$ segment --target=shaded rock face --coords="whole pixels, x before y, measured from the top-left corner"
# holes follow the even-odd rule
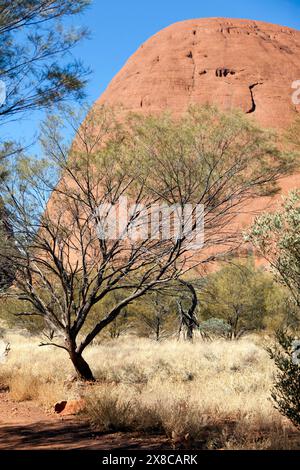
[[[258,120],[265,127],[286,127],[300,112],[300,106],[292,103],[292,83],[300,78],[300,31],[257,21],[212,18],[186,21],[174,24],[158,33],[145,42],[129,60],[113,80],[98,101],[99,104],[106,104],[111,106],[122,105],[125,110],[147,113],[159,112],[169,109],[175,115],[181,115],[190,104],[214,104],[224,109],[239,108]]]

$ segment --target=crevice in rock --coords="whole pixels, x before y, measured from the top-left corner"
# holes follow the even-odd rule
[[[195,79],[196,69],[196,65],[194,61],[193,70],[192,78],[192,82],[191,93],[194,90],[195,86]]]
[[[188,58],[193,59],[193,55],[192,51],[189,51],[189,53],[187,55]]]
[[[201,70],[199,73],[199,75],[202,75],[207,74],[207,71],[205,70]]]
[[[235,75],[236,73],[236,71],[231,69],[225,68],[220,68],[216,69],[216,73],[215,71],[217,77],[225,77],[230,74],[231,75]]]
[[[280,46],[279,48],[280,50],[289,54],[293,54],[293,53],[289,47],[287,46]]]
[[[191,96],[193,91],[195,87],[195,83],[196,69],[196,64],[193,55],[192,51],[190,51],[189,56],[191,59],[193,63],[192,77],[191,84],[189,87],[189,95]]]
[[[261,85],[263,83],[259,82],[257,82],[249,86],[249,88],[251,99],[252,105],[250,109],[245,113],[248,114],[255,112],[256,108],[256,103],[254,97],[253,90],[257,85]]]

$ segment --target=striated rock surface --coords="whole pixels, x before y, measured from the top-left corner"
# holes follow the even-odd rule
[[[292,96],[295,91],[291,86],[295,81],[300,80],[300,31],[281,26],[258,21],[216,18],[196,19],[176,23],[160,31],[143,44],[132,56],[112,81],[95,105],[120,106],[120,114],[130,111],[145,113],[158,113],[168,110],[175,116],[181,116],[190,104],[214,104],[224,110],[238,108],[264,127],[282,129],[290,125],[300,112],[300,106],[293,103]],[[261,197],[250,201],[232,225],[232,229],[240,231],[249,226],[255,216],[265,210],[272,210],[282,198],[278,193],[275,197]],[[282,179],[280,185],[283,193],[300,186],[300,175],[296,174]]]
[[[300,78],[300,31],[257,21],[215,18],[189,20],[174,24],[159,32],[144,43],[130,59],[112,81],[97,103],[113,106],[122,105],[125,110],[152,113],[169,109],[174,115],[181,115],[190,104],[215,104],[224,109],[239,108],[258,120],[263,126],[274,127],[285,127],[300,113],[300,106],[292,103],[292,83]]]

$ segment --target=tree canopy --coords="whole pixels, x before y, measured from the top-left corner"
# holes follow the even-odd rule
[[[274,145],[273,135],[250,123],[240,112],[223,113],[211,107],[193,108],[179,121],[167,116],[130,116],[122,123],[114,117],[114,112],[103,107],[90,112],[81,127],[73,112],[68,112],[63,120],[51,117],[44,126],[42,140],[45,158],[31,163],[21,159],[11,167],[11,178],[2,185],[15,237],[10,253],[0,251],[0,261],[9,260],[16,270],[15,286],[10,294],[26,302],[29,309],[23,315],[38,315],[44,319],[48,327],[48,344],[66,349],[78,374],[85,379],[92,379],[93,375],[82,354],[96,336],[115,321],[128,305],[151,292],[160,291],[163,286],[187,276],[189,272],[216,257],[215,251],[226,253],[241,240],[231,228],[231,222],[239,212],[241,206],[248,198],[258,196],[261,188],[273,186],[279,176],[285,173],[289,167],[289,158]],[[71,146],[64,143],[60,128],[68,119],[76,133],[75,140]],[[102,303],[109,295],[110,309],[103,314],[94,315],[96,305]],[[122,200],[125,196],[131,208],[123,219]],[[115,221],[119,221],[118,231],[109,232]],[[175,215],[179,221],[178,230],[174,229]],[[203,239],[203,214],[205,223],[205,235]],[[88,331],[83,327],[89,323]],[[190,211],[181,210],[188,206]]]

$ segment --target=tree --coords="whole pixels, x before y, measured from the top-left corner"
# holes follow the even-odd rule
[[[60,123],[53,115],[44,126],[42,140],[45,155],[31,164],[21,159],[11,170],[12,178],[3,185],[9,210],[9,220],[14,230],[15,240],[10,253],[0,251],[0,259],[9,260],[16,270],[16,281],[10,294],[32,305],[23,315],[40,315],[50,328],[47,344],[66,350],[79,377],[86,380],[94,380],[91,369],[83,357],[83,353],[100,332],[104,330],[133,302],[181,278],[195,268],[216,258],[215,249],[222,255],[241,239],[229,226],[245,201],[258,194],[261,187],[273,185],[278,177],[288,169],[287,157],[274,146],[273,136],[248,121],[240,112],[225,114],[212,107],[193,108],[181,119],[176,120],[167,115],[155,117],[130,116],[122,124],[115,119],[111,111],[99,107],[90,113],[81,126],[71,112],[66,113],[64,124],[68,120],[77,134],[72,146],[62,141]],[[117,290],[121,295],[121,300],[114,303],[106,313],[95,317],[87,332],[83,328],[92,317],[95,307]],[[205,240],[202,248],[203,222],[203,212],[205,221]],[[124,208],[124,196],[130,206],[128,212]]]
[[[299,258],[300,240],[300,190],[290,191],[289,196],[284,198],[282,206],[279,210],[272,213],[267,213],[257,217],[250,231],[246,236],[246,240],[252,243],[255,248],[267,261],[277,276],[277,280],[288,288],[291,295],[296,305],[300,307],[300,262]]]
[[[97,318],[102,317],[109,311],[112,309],[114,305],[122,301],[123,297],[121,290],[115,290],[105,297],[102,302],[97,303],[92,310],[82,330],[83,335],[84,334],[88,333],[89,329],[92,328]],[[125,307],[120,314],[107,328],[106,337],[112,339],[117,339],[123,334],[124,334],[130,330],[132,326],[132,315],[128,308]]]
[[[298,351],[296,351],[294,340],[299,334],[300,279],[300,260],[299,256],[300,250],[300,190],[294,190],[285,197],[281,207],[277,212],[265,214],[256,219],[254,224],[247,236],[247,240],[251,241],[255,247],[266,259],[274,271],[279,282],[285,286],[289,291],[298,316],[287,327],[278,331],[276,337],[276,343],[274,348],[269,349],[270,356],[274,361],[278,371],[272,396],[276,407],[299,428],[300,422],[300,377],[299,354],[299,340],[297,340]],[[294,354],[297,353],[296,360]]]
[[[193,341],[194,331],[198,326],[198,321],[196,317],[197,299],[196,288],[193,286],[199,283],[189,280],[179,279],[156,291],[146,295],[134,304],[131,309],[137,321],[135,322],[138,327],[138,332],[143,332],[145,335],[145,330],[140,327],[142,323],[146,328],[146,333],[153,335],[156,341],[160,341],[164,338],[177,334],[178,339],[183,332],[183,337],[190,341]],[[179,329],[177,327],[179,318]]]
[[[88,34],[86,28],[79,28],[63,27],[61,20],[80,14],[90,2],[85,0],[0,0],[0,89],[3,93],[4,102],[0,101],[0,126],[5,125],[8,121],[19,119],[36,110],[48,109],[52,106],[72,97],[78,99],[84,97],[83,90],[88,72],[79,61],[73,60],[70,54],[72,49]],[[0,138],[0,182],[7,176],[6,168],[1,166],[1,161],[11,158],[15,158],[22,150],[22,145]],[[7,278],[5,266],[0,266],[0,278],[8,280],[4,283],[9,284],[11,278],[10,273]],[[0,243],[4,246],[7,242],[7,231],[3,229],[0,233]],[[0,204],[3,204],[0,195]]]
[[[235,261],[223,266],[219,271],[208,276],[204,285],[199,294],[201,306],[201,312],[204,319],[218,318],[224,320],[229,327],[227,334],[229,339],[237,339],[247,332],[265,328],[265,321],[269,313],[269,298],[276,293],[276,287],[270,274],[266,273],[260,269],[255,269],[254,260],[250,258],[245,261]]]
[[[196,328],[200,326],[196,317],[196,311],[198,304],[198,299],[197,295],[196,290],[192,282],[181,279],[180,278],[179,283],[185,288],[182,292],[181,299],[177,300],[178,310],[180,320],[180,324],[178,337],[180,337],[180,334],[184,328],[185,337],[189,341],[193,341],[195,327]],[[189,306],[184,305],[188,298]]]
[[[145,334],[153,337],[158,342],[174,333],[174,308],[171,290],[169,289],[159,289],[161,290],[151,292],[140,299],[131,306],[131,311],[135,320],[135,325],[139,334]]]
[[[276,337],[276,345],[272,348],[267,349],[272,360],[273,359],[278,370],[274,387],[271,395],[277,409],[285,416],[290,419],[297,428],[300,428],[300,360],[299,356],[300,348],[300,341],[295,342],[294,337],[285,331],[282,330],[277,332]]]
[[[0,197],[0,237],[2,249],[3,252],[7,251],[9,254],[12,239],[13,235],[12,228],[9,223],[8,218],[8,214],[4,206],[2,199]],[[15,271],[14,273],[14,268],[10,262],[8,258],[0,261],[0,293],[11,285],[14,279]]]
[[[0,108],[1,125],[9,118],[15,117],[34,110],[46,108],[71,96],[76,98],[81,97],[86,72],[78,61],[70,60],[70,52],[87,33],[86,28],[79,28],[63,27],[61,20],[81,13],[91,1],[87,0],[13,0],[0,0],[0,80],[5,83],[7,92],[5,101]]]

